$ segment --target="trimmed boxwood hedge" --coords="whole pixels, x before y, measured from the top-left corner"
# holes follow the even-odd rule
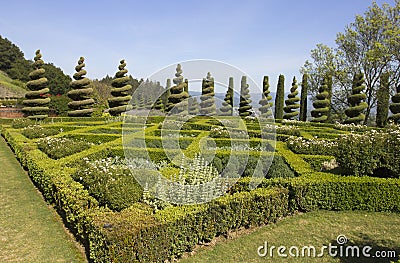
[[[294,211],[311,211],[316,209],[382,211],[400,212],[400,179],[391,179],[334,175],[315,171],[312,165],[298,155],[289,150],[284,142],[276,142],[276,157],[281,156],[279,162],[283,162],[299,177],[291,178],[283,178],[263,179],[257,190],[249,191],[249,184],[252,178],[246,177],[242,178],[230,190],[230,194],[208,203],[200,205],[172,207],[154,214],[152,209],[143,204],[137,203],[119,212],[100,207],[98,201],[89,195],[82,185],[74,181],[71,176],[76,172],[78,161],[85,157],[96,159],[108,156],[123,156],[124,152],[120,140],[107,142],[103,145],[96,145],[85,151],[56,161],[50,159],[38,149],[34,141],[28,139],[15,130],[2,127],[1,131],[23,166],[27,168],[33,181],[42,192],[45,199],[53,204],[68,226],[79,240],[85,245],[91,262],[162,262],[177,257],[197,244],[211,240],[215,236],[224,234],[231,230],[271,222]],[[162,160],[166,157],[164,149],[147,149],[153,159]],[[190,145],[187,151],[193,151],[197,146]],[[133,149],[139,153],[141,149]]]

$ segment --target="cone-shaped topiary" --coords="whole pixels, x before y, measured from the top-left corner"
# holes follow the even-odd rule
[[[68,116],[77,117],[89,117],[93,112],[93,108],[90,107],[94,104],[94,100],[90,97],[93,93],[93,89],[89,87],[90,81],[88,78],[84,77],[87,72],[83,68],[85,67],[84,58],[80,57],[78,64],[75,68],[76,72],[73,76],[75,80],[70,83],[72,90],[67,93],[68,97],[74,101],[69,102],[68,107],[72,110],[68,112]]]
[[[155,103],[154,108],[154,109],[158,110],[162,112],[164,111],[164,106],[162,96],[159,96]]]
[[[312,122],[327,122],[328,118],[328,114],[330,109],[330,104],[328,86],[327,81],[328,81],[326,77],[324,77],[321,85],[319,88],[319,92],[316,96],[316,100],[313,103],[314,110],[311,111],[311,116],[313,117]]]
[[[300,109],[299,120],[305,122],[307,119],[307,107],[308,99],[307,101],[308,85],[308,75],[306,74],[304,74],[302,78],[302,84],[301,82],[302,89],[301,87],[300,105]]]
[[[46,118],[49,110],[47,106],[50,102],[50,97],[43,97],[50,91],[46,87],[48,80],[44,77],[45,71],[43,67],[44,63],[41,58],[42,56],[40,50],[36,50],[36,55],[34,59],[34,69],[29,75],[31,80],[27,82],[27,87],[31,90],[27,92],[25,96],[26,99],[23,102],[24,108],[23,106],[22,110],[27,117],[31,119],[42,119]]]
[[[162,98],[164,106],[164,112],[167,112],[168,110],[168,99],[171,93],[170,91],[171,85],[171,80],[169,79],[167,79],[165,91],[162,95]]]
[[[359,124],[364,121],[365,117],[366,116],[362,113],[368,106],[366,102],[363,101],[366,99],[366,94],[363,93],[363,92],[365,88],[364,81],[364,74],[360,72],[355,74],[353,80],[352,89],[352,93],[353,94],[348,97],[348,101],[350,105],[350,107],[345,110],[345,114],[350,118],[345,121],[346,124],[354,123],[355,124]]]
[[[285,79],[283,75],[279,75],[278,83],[277,86],[277,90],[275,100],[275,105],[274,118],[277,119],[282,119],[283,117],[284,109],[283,111],[284,105],[284,85]]]
[[[176,72],[175,74],[176,78],[173,79],[174,86],[170,88],[170,94],[168,98],[168,102],[167,109],[169,112],[173,109],[173,113],[178,114],[184,114],[182,115],[188,114],[188,110],[187,99],[189,95],[185,90],[187,89],[186,86],[187,83],[183,81],[184,79],[182,75],[182,71],[181,66],[179,63],[176,68]],[[174,106],[179,105],[176,107]]]
[[[301,99],[297,96],[299,92],[297,90],[298,87],[296,78],[294,77],[293,79],[292,86],[290,90],[292,92],[288,95],[288,99],[286,100],[285,101],[286,106],[284,107],[284,111],[285,113],[283,117],[285,119],[293,119],[299,115],[299,111],[296,110],[299,108],[300,108],[300,104],[298,103],[300,100]]]
[[[126,75],[129,70],[125,69],[126,65],[125,60],[121,60],[118,68],[120,70],[116,73],[114,78],[111,83],[112,87],[111,92],[112,97],[108,99],[109,109],[109,113],[114,116],[117,116],[126,111],[132,108],[128,104],[132,97],[128,94],[132,91],[132,86],[128,83],[130,78]]]
[[[252,110],[251,102],[249,91],[249,85],[247,84],[247,80],[246,76],[242,76],[241,83],[240,101],[238,110],[241,117],[246,117],[251,115],[252,114],[251,110]]]
[[[272,97],[270,94],[269,86],[270,88],[269,82],[269,78],[268,76],[264,76],[263,81],[263,89],[262,98],[259,102],[259,103],[261,106],[259,109],[261,113],[261,117],[266,118],[271,118],[273,117],[272,108],[271,110],[273,103],[271,102],[272,98]]]
[[[390,111],[391,111],[393,115],[389,118],[392,120],[396,123],[399,123],[400,119],[400,84],[398,84],[396,88],[396,94],[392,96],[391,101],[392,99],[392,103],[390,106]]]
[[[201,102],[200,103],[200,114],[203,115],[211,116],[216,115],[216,107],[214,97],[214,78],[212,77],[210,72],[208,72],[206,78],[203,78],[202,85],[202,95],[200,98]]]
[[[229,80],[228,88],[224,98],[224,103],[223,101],[222,106],[220,109],[220,115],[223,116],[232,116],[233,112],[233,107],[234,89],[234,81],[233,77],[230,77]]]
[[[376,119],[376,123],[378,127],[385,127],[387,123],[389,110],[389,101],[390,97],[389,90],[390,89],[389,82],[389,73],[385,73],[381,75],[380,80],[380,84],[379,88],[377,92],[377,108]]]
[[[189,100],[189,114],[194,115],[198,115],[199,113],[200,107],[198,102],[196,98],[190,97]]]

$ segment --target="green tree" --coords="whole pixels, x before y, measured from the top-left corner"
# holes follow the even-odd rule
[[[319,92],[316,97],[316,99],[313,103],[314,108],[311,112],[311,116],[313,117],[312,122],[319,122],[323,123],[328,121],[328,117],[330,105],[328,86],[327,81],[328,83],[328,81],[327,77],[324,77],[320,87]]]
[[[55,95],[57,96],[52,96],[49,105],[50,110],[56,114],[58,116],[64,117],[68,116],[68,109],[69,111],[68,103],[72,100],[66,95]]]
[[[0,36],[0,70],[8,74],[10,78],[22,80],[24,82],[31,80],[28,75],[31,69],[31,63],[24,58],[24,55],[20,48],[14,44],[9,40]]]
[[[175,77],[173,80],[174,86],[170,88],[170,95],[168,98],[168,102],[167,109],[170,113],[172,109],[174,114],[181,114],[183,115],[188,114],[188,110],[187,99],[189,95],[186,91],[185,93],[186,87],[186,83],[183,81],[184,79],[182,75],[182,69],[180,64],[178,64],[176,70]]]
[[[249,85],[247,84],[247,80],[246,76],[242,76],[241,81],[241,87],[240,98],[239,109],[238,109],[240,117],[246,117],[251,115],[251,111],[252,109],[250,96],[249,89]]]
[[[65,94],[70,90],[70,86],[69,85],[71,81],[71,79],[67,74],[66,76],[62,70],[51,63],[47,63],[42,66],[45,70],[45,75],[44,75],[48,80],[48,88],[50,89],[50,93],[53,95],[61,94],[59,95]]]
[[[234,81],[233,77],[230,77],[229,80],[228,88],[224,98],[224,103],[223,101],[222,106],[220,109],[220,115],[225,116],[232,116],[233,112],[233,108],[234,90]]]
[[[307,99],[308,93],[308,76],[307,74],[303,74],[301,85],[301,87],[300,106],[299,120],[305,122],[307,119],[308,97]]]
[[[261,106],[259,109],[261,113],[261,117],[267,118],[271,118],[273,116],[272,111],[272,107],[273,103],[271,102],[272,98],[269,88],[270,87],[269,82],[269,78],[268,76],[264,76],[263,81],[263,89],[262,98],[259,102],[259,103]]]
[[[390,106],[390,111],[391,111],[393,115],[389,118],[392,120],[396,123],[399,123],[400,121],[400,84],[398,84],[396,88],[396,94],[392,96],[391,101],[392,99],[392,102]]]
[[[380,86],[377,93],[377,108],[376,119],[376,123],[378,127],[385,127],[387,123],[389,110],[389,101],[390,97],[389,90],[390,90],[389,83],[389,74],[387,73],[382,75],[381,74],[380,85]]]
[[[111,84],[113,88],[111,90],[111,94],[113,97],[108,99],[109,109],[109,113],[113,116],[118,116],[122,113],[132,108],[128,105],[132,97],[128,94],[130,94],[132,90],[132,86],[128,84],[130,78],[126,75],[129,70],[125,69],[126,65],[125,60],[121,60],[118,67],[119,71],[116,73],[114,78]]]
[[[45,71],[44,67],[43,69],[44,62],[41,58],[42,56],[40,50],[36,50],[36,55],[34,59],[34,69],[29,75],[31,80],[26,84],[30,91],[26,93],[25,98],[26,98],[23,102],[24,108],[23,106],[22,110],[28,118],[35,119],[43,119],[48,117],[48,113],[49,109],[48,105],[51,100],[47,95],[50,90],[46,87],[48,80],[44,77]]]
[[[363,91],[365,90],[364,79],[364,74],[360,72],[354,75],[352,89],[352,94],[348,97],[348,101],[351,107],[345,110],[345,115],[346,114],[348,118],[344,123],[351,124],[349,123],[357,124],[361,124],[365,119],[366,115],[363,113],[368,106],[366,102],[364,102],[367,96]]]
[[[164,112],[167,112],[168,110],[168,99],[171,93],[170,91],[171,85],[171,80],[169,79],[167,79],[166,83],[166,87],[164,92],[163,92],[162,96],[164,107]]]
[[[292,119],[298,116],[299,115],[299,111],[296,110],[299,108],[300,108],[300,104],[298,103],[300,100],[301,99],[297,96],[299,92],[297,90],[298,87],[296,78],[294,77],[292,82],[292,86],[290,90],[291,92],[292,93],[288,94],[288,98],[289,99],[285,100],[286,107],[285,105],[284,110],[285,113],[283,117],[285,119]]]
[[[283,75],[279,75],[277,87],[277,90],[275,100],[275,107],[274,118],[277,119],[282,119],[283,117],[284,109],[284,95],[285,97],[284,85],[285,79]]]
[[[215,93],[214,92],[214,78],[212,77],[210,72],[208,72],[206,78],[203,78],[202,85],[202,95],[200,98],[201,102],[200,103],[200,114],[203,115],[212,116],[216,115],[216,107],[214,97]]]
[[[400,15],[400,1],[396,0],[394,7],[384,3],[381,7],[375,1],[363,15],[356,16],[355,21],[346,27],[343,33],[338,33],[336,41],[337,47],[334,49],[327,48],[321,49],[323,52],[318,56],[313,57],[314,63],[307,62],[302,70],[318,79],[317,72],[322,70],[324,74],[319,74],[320,77],[326,74],[333,76],[332,109],[340,117],[348,105],[347,96],[351,91],[353,76],[360,70],[364,72],[365,76],[365,90],[367,107],[365,113],[366,117],[363,122],[366,124],[371,114],[372,110],[377,104],[377,98],[376,93],[380,86],[381,75],[385,72],[390,72],[389,85],[391,86],[399,81],[400,73],[400,23],[398,18]]]
[[[90,117],[94,110],[92,107],[95,101],[91,96],[94,90],[90,86],[91,83],[89,79],[85,77],[87,72],[83,68],[85,67],[84,58],[80,57],[78,64],[75,68],[76,72],[73,76],[74,80],[70,84],[72,89],[67,93],[68,97],[72,99],[72,101],[68,103],[70,110],[68,113],[68,116],[75,117]]]

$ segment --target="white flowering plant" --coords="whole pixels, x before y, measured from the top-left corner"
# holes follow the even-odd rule
[[[58,137],[46,137],[38,140],[37,143],[39,149],[48,155],[51,159],[58,159],[80,152],[89,148],[94,144],[90,143],[84,140],[78,140],[70,138]]]

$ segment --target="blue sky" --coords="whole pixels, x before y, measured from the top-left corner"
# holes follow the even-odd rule
[[[299,69],[309,57],[310,52],[319,42],[333,47],[337,32],[343,32],[346,25],[354,21],[355,14],[363,14],[373,0],[292,0],[272,1],[268,0],[246,1],[174,1],[47,1],[3,1],[0,19],[0,35],[9,39],[18,45],[24,53],[26,58],[32,59],[36,49],[41,49],[45,62],[51,62],[60,67],[68,74],[73,74],[78,58],[83,55],[86,59],[86,67],[89,78],[101,78],[107,74],[114,76],[120,59],[126,59],[130,73],[135,77],[144,78],[164,67],[177,62],[193,59],[210,59],[225,62],[240,68],[261,85],[263,75],[270,75],[271,90],[275,90],[278,74],[285,74],[287,87],[289,87],[293,75],[300,79]],[[393,5],[394,0],[377,0],[378,5],[386,2]]]

